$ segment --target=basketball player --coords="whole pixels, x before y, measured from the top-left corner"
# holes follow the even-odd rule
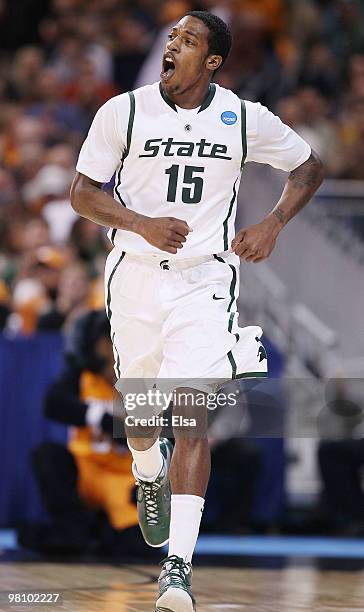
[[[119,379],[143,378],[195,380],[191,387],[194,392],[209,392],[208,380],[264,376],[267,371],[266,355],[260,340],[263,331],[257,326],[239,328],[237,322],[239,258],[256,263],[269,257],[281,230],[309,201],[323,179],[322,164],[306,142],[259,103],[244,102],[233,93],[212,83],[213,76],[227,58],[231,45],[231,33],[223,20],[206,12],[189,12],[172,28],[163,55],[160,82],[112,98],[97,113],[81,151],[71,194],[73,208],[81,215],[109,228],[109,237],[114,246],[106,265],[106,307],[111,323],[116,373]],[[153,546],[161,546],[169,540],[169,550],[159,580],[158,612],[190,612],[196,608],[191,589],[191,560],[198,534],[210,469],[210,454],[206,436],[177,436],[172,461],[169,441],[159,439],[158,427],[143,438],[128,434],[128,444],[133,457],[133,472],[137,482],[139,522],[146,541]],[[265,163],[290,173],[281,198],[268,216],[259,223],[234,233],[237,197],[243,165],[250,161]],[[101,186],[115,174],[114,199],[103,191]]]

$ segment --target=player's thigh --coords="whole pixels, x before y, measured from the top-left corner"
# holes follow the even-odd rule
[[[180,378],[181,380],[193,378],[206,379],[220,378],[225,380],[255,374],[263,376],[267,370],[267,362],[266,353],[261,341],[262,329],[258,326],[251,326],[243,328],[239,328],[236,321],[237,315],[232,318],[222,313],[220,320],[207,316],[203,318],[198,317],[193,320],[185,321],[185,325],[176,327],[165,340],[162,365],[159,374],[159,378]]]
[[[105,271],[105,305],[111,328],[111,337],[113,344],[115,360],[115,368],[117,377],[152,377],[156,375],[160,366],[161,346],[161,336],[160,309],[157,299],[157,287],[158,277],[152,270],[141,262],[131,261],[119,251],[114,250],[110,254],[107,261]]]
[[[266,353],[261,343],[262,329],[258,326],[238,327],[237,301],[239,278],[239,265],[234,255],[226,258],[219,258],[200,266],[190,284],[190,293],[172,312],[165,325],[165,339],[162,364],[159,374],[160,378],[180,377],[182,379],[194,378],[202,380],[217,379],[227,380],[243,376],[266,376],[267,366]]]

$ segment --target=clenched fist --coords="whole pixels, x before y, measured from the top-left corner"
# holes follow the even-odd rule
[[[163,251],[176,255],[178,249],[182,248],[187,236],[192,230],[186,222],[172,217],[167,217],[151,218],[142,216],[138,221],[138,226],[137,231],[147,242]]]
[[[273,250],[278,235],[281,227],[274,219],[266,218],[262,222],[239,231],[231,243],[232,250],[237,255],[248,262],[258,263],[268,258]]]

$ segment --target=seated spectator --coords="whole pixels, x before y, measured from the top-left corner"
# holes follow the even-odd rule
[[[89,304],[91,287],[90,276],[85,266],[80,263],[72,263],[63,269],[60,274],[55,297],[48,310],[39,316],[37,328],[40,330],[48,330],[67,329],[73,324],[75,320],[89,309]]]
[[[360,98],[354,98],[348,101],[347,112],[342,124],[342,136],[343,144],[342,167],[340,175],[341,178],[364,180],[364,97]]]
[[[9,111],[7,124],[4,134],[4,139],[2,155],[4,164],[15,173],[20,184],[32,178],[40,168],[42,163],[42,156],[46,142],[46,131],[45,126],[42,121],[36,118],[26,116],[14,107]],[[32,151],[32,155],[29,160],[29,151]]]
[[[99,76],[93,62],[86,57],[82,57],[78,64],[78,73],[75,79],[66,86],[64,92],[66,99],[73,104],[76,104],[81,110],[83,114],[87,119],[88,124],[91,124],[93,118],[99,108],[109,99],[119,93],[117,87],[110,81]]]
[[[33,278],[24,278],[15,284],[12,295],[11,309],[11,313],[8,318],[6,328],[13,333],[19,333],[26,335],[33,333],[36,328],[39,315],[47,306],[48,302],[45,289],[41,282]]]
[[[114,27],[116,40],[115,51],[113,57],[113,78],[120,92],[124,92],[133,89],[139,71],[145,59],[150,41],[150,36],[144,24],[139,20],[130,17],[119,19]]]
[[[8,171],[0,167],[0,211],[1,208],[13,203],[16,202],[17,194],[17,190],[14,178],[12,174]]]
[[[35,88],[37,95],[37,101],[33,104],[28,106],[27,113],[30,117],[37,118],[41,120],[46,129],[47,139],[49,143],[62,139],[72,143],[80,143],[85,133],[88,126],[87,121],[77,105],[71,103],[65,100],[62,94],[62,83],[56,71],[50,68],[45,68],[39,75],[35,84]]]
[[[96,79],[100,81],[110,82],[112,78],[112,55],[110,42],[105,30],[104,20],[100,19],[99,15],[90,11],[86,11],[79,21],[77,31],[78,37],[82,40],[84,49],[85,56],[91,63],[93,67]]]
[[[358,54],[360,53],[354,55],[350,58],[348,70],[349,74],[349,89],[351,94],[353,98],[364,98],[364,54]]]
[[[328,45],[319,42],[312,45],[303,61],[303,65],[300,72],[299,79],[299,84],[303,87],[311,88],[318,91],[321,95],[328,99],[330,98],[337,99],[340,94],[339,68],[336,60]]]
[[[221,73],[217,75],[217,80],[223,87],[232,88],[241,98],[259,102],[272,108],[280,96],[283,85],[281,66],[274,48],[271,35],[267,30],[265,19],[259,12],[245,12],[235,18],[233,25],[234,45]]]
[[[42,50],[38,47],[30,46],[23,46],[16,52],[13,63],[8,84],[8,94],[11,99],[23,102],[27,102],[34,101],[34,83],[40,71],[44,65],[44,58]]]
[[[71,169],[67,169],[58,165],[44,165],[32,180],[25,184],[23,191],[23,197],[29,208],[41,212],[49,227],[51,242],[55,244],[63,244],[67,241],[71,231],[72,226],[78,217],[70,205],[69,191],[74,173]]]
[[[297,132],[307,141],[318,154],[323,161],[327,174],[331,176],[336,176],[341,167],[341,145],[337,127],[329,116],[329,107],[328,100],[318,90],[311,87],[305,87],[297,90],[296,97],[300,106],[301,105],[303,121],[300,126],[296,126]]]
[[[92,267],[94,260],[98,255],[107,253],[110,249],[110,244],[102,227],[85,218],[79,217],[75,222],[71,230],[69,244],[75,255],[79,259]]]
[[[77,155],[77,150],[71,145],[67,143],[60,142],[47,149],[44,160],[45,164],[50,165],[55,165],[70,171],[74,171],[76,163]]]
[[[64,85],[76,79],[79,61],[84,51],[83,41],[75,34],[66,32],[62,32],[62,36],[60,36],[55,47],[49,64],[56,72],[62,84]],[[59,29],[61,25],[59,19],[56,22]]]
[[[50,308],[56,298],[60,279],[61,271],[65,264],[65,257],[63,253],[53,247],[43,245],[26,254],[20,264],[18,271],[18,278],[14,284],[11,306],[12,312],[8,322],[8,328],[13,332],[28,334],[34,332],[37,327],[39,317]]]
[[[60,376],[51,386],[46,395],[44,409],[47,417],[72,428],[68,447],[47,440],[32,452],[32,465],[42,498],[50,518],[50,524],[24,526],[19,533],[19,541],[24,546],[48,552],[102,552],[110,554],[124,554],[130,556],[140,551],[145,555],[144,544],[137,525],[136,507],[132,498],[135,484],[131,471],[131,457],[124,439],[113,440],[114,360],[108,321],[104,312],[92,310],[78,320],[68,340],[65,368]]]

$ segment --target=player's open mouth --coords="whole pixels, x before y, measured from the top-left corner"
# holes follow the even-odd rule
[[[173,75],[175,71],[175,65],[174,61],[172,57],[167,55],[168,56],[164,56],[163,60],[163,64],[162,71],[160,75],[161,79],[166,82],[170,80]]]

